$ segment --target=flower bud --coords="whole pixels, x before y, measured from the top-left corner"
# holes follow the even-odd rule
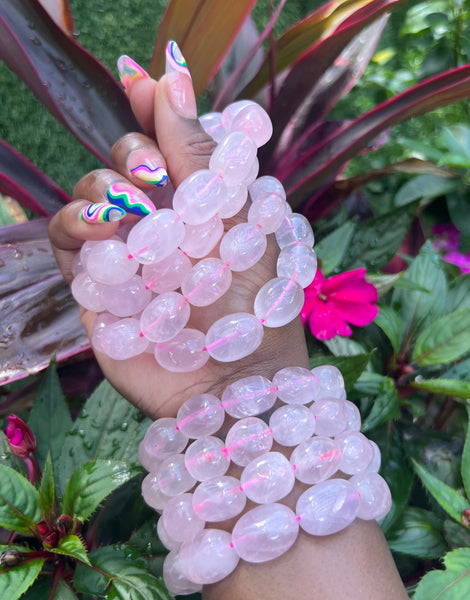
[[[33,433],[29,428],[24,421],[15,415],[10,415],[8,418],[8,424],[6,429],[6,433],[10,449],[13,455],[21,459],[27,458],[30,454],[35,452],[37,448],[37,444],[36,439]]]

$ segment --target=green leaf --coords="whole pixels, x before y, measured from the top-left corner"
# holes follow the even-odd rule
[[[331,365],[337,367],[342,373],[344,380],[346,392],[349,392],[352,388],[355,382],[367,366],[370,359],[371,354],[358,354],[353,356],[312,356],[310,359],[310,364],[311,368],[323,365]]]
[[[461,474],[465,492],[468,498],[470,498],[470,405],[467,405],[467,413],[468,417],[467,424],[467,430],[465,442],[463,451],[462,455]]]
[[[380,310],[374,322],[385,334],[389,340],[396,355],[399,352],[402,327],[402,323],[397,313],[389,305],[380,305]]]
[[[412,600],[460,600],[470,597],[470,548],[460,548],[447,553],[443,559],[445,570],[436,570],[427,573],[419,583],[415,594]]]
[[[84,522],[96,509],[103,500],[116,489],[142,471],[141,467],[121,461],[101,460],[86,462],[76,469],[69,480],[64,495],[63,512]]]
[[[43,515],[50,515],[53,511],[55,500],[54,479],[51,458],[50,453],[48,453],[42,474],[42,476],[39,491],[39,502]]]
[[[425,380],[421,378],[417,378],[408,384],[415,389],[427,391],[432,393],[456,397],[466,399],[470,398],[470,381],[461,381],[453,379],[436,378],[436,379]]]
[[[440,558],[449,548],[442,535],[442,522],[432,512],[413,507],[408,507],[404,512],[396,529],[386,537],[391,549],[396,552],[427,559],[431,559]]]
[[[9,467],[0,464],[0,526],[23,534],[30,535],[35,529],[35,523],[41,519],[41,512],[39,502],[39,494],[35,487],[24,477]]]
[[[44,562],[44,558],[38,558],[23,563],[11,568],[3,567],[0,568],[0,598],[7,600],[17,600],[26,592],[38,577],[42,569]],[[0,546],[0,552],[12,547]],[[26,549],[20,549],[23,551]]]
[[[77,600],[78,598],[69,585],[62,579],[59,580],[53,599],[50,596],[52,588],[52,582],[50,577],[48,578],[41,578],[29,589],[25,596],[23,596],[21,600]]]
[[[78,536],[74,535],[68,535],[60,540],[59,544],[54,548],[53,547],[50,551],[55,553],[73,558],[79,561],[87,564],[91,564],[87,554],[87,552],[81,540]]]
[[[439,318],[421,333],[418,337],[412,355],[412,360],[423,366],[449,363],[455,361],[465,354],[470,351],[470,307],[468,309],[457,311]]]
[[[458,184],[458,180],[446,178],[437,175],[429,174],[425,174],[413,178],[402,186],[395,197],[395,205],[402,206],[421,198],[431,199],[445,195],[453,190]]]
[[[11,452],[10,447],[9,449],[8,439],[4,431],[0,430],[0,464],[2,464],[14,468],[14,466],[16,459]]]
[[[362,395],[370,396],[373,400],[372,408],[362,424],[361,431],[367,431],[372,429],[385,422],[398,418],[399,414],[399,407],[400,399],[392,379],[375,373],[363,372],[356,382],[354,387],[355,391]]]
[[[444,531],[445,537],[450,548],[451,549],[462,547],[470,547],[470,530],[462,525],[461,525],[450,519],[446,519],[444,522]]]
[[[340,265],[349,244],[355,228],[355,224],[351,221],[347,221],[315,245],[315,250],[317,255],[321,262],[321,267],[322,271],[325,276],[331,273]]]
[[[413,466],[422,483],[431,495],[446,512],[455,520],[461,524],[463,512],[470,506],[470,502],[456,490],[452,488],[434,476],[416,461],[412,459]]]
[[[462,310],[470,307],[470,273],[457,277],[449,286],[447,301],[447,309],[449,312],[453,312],[457,310]]]

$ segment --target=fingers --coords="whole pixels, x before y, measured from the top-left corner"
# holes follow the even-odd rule
[[[117,170],[136,186],[148,190],[152,190],[155,186],[158,188],[165,187],[168,182],[168,176],[166,168],[166,162],[159,149],[155,141],[144,135],[137,133],[129,133],[117,141],[113,147],[111,153],[113,164]]]

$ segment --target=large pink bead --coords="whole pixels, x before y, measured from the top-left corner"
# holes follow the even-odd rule
[[[233,417],[240,419],[240,418],[258,415],[268,410],[273,406],[276,399],[276,391],[271,382],[267,379],[261,376],[252,376],[243,378],[226,387],[221,398],[221,405],[227,413]]]
[[[234,517],[242,512],[246,504],[246,495],[240,488],[240,481],[234,477],[228,476],[223,476],[207,480],[201,483],[194,492],[193,497],[193,507],[196,513],[201,519],[211,522],[223,521]]]
[[[369,520],[375,519],[380,520],[385,517],[390,510],[392,503],[391,493],[387,483],[379,474],[371,472],[354,475],[349,481],[356,487],[360,495],[359,509],[357,515],[360,519]]]
[[[253,501],[261,504],[276,502],[289,494],[293,488],[295,482],[295,478],[292,467],[287,458],[279,452],[269,452],[252,460],[245,468],[241,476],[241,482],[242,488],[248,498]]]
[[[163,578],[166,586],[170,592],[176,595],[187,595],[201,591],[202,587],[201,584],[197,584],[190,581],[186,578],[181,569],[179,552],[175,551],[171,551],[165,558],[163,565]]]
[[[84,270],[74,277],[71,286],[71,291],[76,301],[83,307],[94,312],[100,312],[106,309],[102,297],[102,293],[105,286],[102,284],[95,282]]]
[[[131,316],[141,312],[148,304],[152,296],[150,291],[146,288],[142,278],[138,275],[133,275],[129,280],[121,284],[106,286],[102,293],[102,298],[106,309],[111,313],[121,317]]]
[[[161,491],[157,481],[157,473],[149,473],[142,482],[141,490],[144,501],[152,508],[160,513],[163,511],[170,498]]]
[[[313,282],[317,268],[317,258],[313,249],[300,242],[296,242],[285,247],[280,252],[277,262],[277,272],[278,276],[288,279],[292,279],[302,287],[305,288]]]
[[[231,103],[222,111],[221,118],[221,123],[224,128],[226,133],[230,132],[233,120],[238,113],[244,108],[256,104],[250,100],[240,100],[235,102]]]
[[[184,276],[189,273],[192,267],[190,259],[178,249],[166,258],[161,261],[143,266],[142,271],[142,278],[147,288],[153,292],[158,294],[175,290],[181,286],[181,282]]]
[[[232,546],[231,541],[231,534],[225,531],[214,529],[205,529],[197,534],[191,541],[183,544],[180,549],[180,562],[182,570],[186,577],[190,580],[203,585],[215,583],[223,579],[234,571],[239,561],[239,557]]]
[[[202,258],[208,255],[216,245],[222,236],[224,231],[224,227],[221,219],[217,214],[211,219],[199,225],[191,225],[187,224],[185,227],[185,237],[180,247],[185,254],[193,258]]]
[[[168,533],[163,523],[163,519],[159,519],[157,523],[157,534],[160,541],[168,550],[178,550],[181,544],[181,543],[174,540]]]
[[[171,372],[191,372],[199,369],[207,362],[210,357],[207,351],[204,350],[205,346],[205,334],[197,330],[188,328],[184,328],[170,340],[155,345],[154,353],[156,361],[164,368]]]
[[[225,136],[226,132],[222,124],[222,114],[219,112],[210,112],[199,117],[199,121],[205,132],[213,138],[217,142],[221,141]]]
[[[339,470],[341,462],[341,451],[333,440],[326,437],[316,436],[302,443],[292,452],[290,459],[291,464],[295,467],[295,477],[304,483],[311,484],[320,482],[326,480]]]
[[[181,294],[177,292],[167,292],[158,296],[147,305],[142,314],[140,320],[140,325],[142,332],[146,338],[154,342],[164,342],[171,339],[182,330],[188,321],[190,316],[190,307]]]
[[[302,215],[298,213],[292,213],[292,214],[285,216],[279,228],[276,232],[276,239],[281,249],[290,244],[300,242],[311,247],[314,245],[314,235],[309,221]]]
[[[199,170],[188,176],[179,186],[175,192],[173,199],[174,210],[178,213],[185,223],[196,225],[206,222],[216,214],[224,203],[227,195],[227,188],[225,183],[219,175],[209,170]]]
[[[315,400],[319,387],[318,381],[314,374],[308,369],[301,367],[287,367],[278,371],[273,378],[273,386],[277,387],[277,396],[284,402],[288,404],[307,404]]]
[[[365,470],[371,462],[374,456],[374,451],[369,441],[361,432],[347,431],[336,436],[335,440],[337,444],[342,451],[342,459],[340,468],[343,473],[354,475]]]
[[[210,436],[221,428],[225,418],[225,413],[217,397],[210,394],[199,394],[191,397],[179,408],[177,415],[177,428],[190,438],[196,439],[202,437]]]
[[[260,165],[259,166],[259,161],[257,157],[256,156],[252,163],[251,168],[241,181],[241,183],[247,186],[254,182],[258,176]]]
[[[226,264],[221,260],[217,258],[207,258],[198,262],[192,269],[183,279],[181,287],[182,293],[189,303],[195,306],[207,306],[213,303],[223,295],[230,287],[232,280],[232,275],[230,270]]]
[[[230,229],[224,236],[221,242],[219,251],[222,261],[228,264],[232,271],[243,271],[248,269],[255,265],[264,254],[267,246],[266,236],[254,225],[247,223],[241,223]]]
[[[142,264],[147,264],[155,262],[159,262],[174,252],[183,240],[185,234],[184,225],[176,212],[170,209],[161,209],[146,216],[134,225],[128,236],[127,242],[127,246],[131,255]]]
[[[148,453],[143,441],[141,441],[138,447],[138,454],[139,460],[142,466],[149,472],[156,472],[157,469],[162,460],[157,459]]]
[[[225,449],[228,455],[233,462],[241,466],[246,466],[254,459],[263,454],[270,451],[273,441],[272,433],[268,426],[261,419],[254,417],[249,417],[240,420],[233,425],[227,434],[226,439],[226,445]]]
[[[161,461],[184,450],[188,442],[188,437],[181,431],[177,427],[177,422],[176,418],[166,417],[153,422],[146,431],[143,442],[148,455],[152,456]]]
[[[284,446],[292,446],[297,445],[305,441],[311,437],[315,430],[315,420],[313,415],[309,409],[305,406],[291,404],[282,406],[272,413],[269,421],[269,425],[272,430],[274,440]]]
[[[100,336],[100,340],[102,351],[110,357],[117,360],[124,360],[138,355],[145,351],[148,345],[148,340],[141,336],[140,324],[138,320],[133,318],[124,318],[109,324],[104,328]]]
[[[110,239],[101,241],[94,245],[88,255],[87,262],[87,270],[92,279],[100,283],[107,284],[116,284],[125,282],[136,273],[139,265],[137,261],[128,257],[129,252],[126,245],[120,241]]]
[[[192,494],[188,493],[184,493],[173,497],[166,504],[162,514],[163,524],[169,536],[177,542],[183,542],[191,540],[204,528],[205,522],[198,517],[194,511],[192,504]]]
[[[279,180],[274,177],[270,176],[262,176],[255,181],[249,186],[248,190],[253,203],[260,197],[266,194],[276,194],[280,196],[286,201],[286,193],[283,186]]]
[[[310,409],[315,417],[316,423],[316,435],[332,437],[337,435],[346,430],[348,422],[348,415],[344,401],[333,398],[322,398],[313,404]]]
[[[373,472],[378,473],[380,469],[381,465],[381,453],[379,448],[377,444],[373,440],[369,440],[374,452],[374,455],[372,460],[366,468],[364,472]]]
[[[196,480],[201,481],[225,475],[230,465],[230,460],[224,451],[224,443],[218,438],[211,436],[196,439],[188,448],[185,453],[185,464],[188,471]]]
[[[240,359],[249,355],[257,349],[261,343],[264,333],[263,328],[260,322],[255,316],[248,313],[234,313],[221,318],[212,325],[209,329],[206,336],[206,348],[208,353],[215,359],[222,362],[228,362]]]
[[[256,158],[257,150],[256,146],[252,140],[245,134],[241,132],[232,132],[225,137],[218,145],[211,156],[209,163],[209,168],[213,173],[222,177],[225,184],[229,187],[235,185],[249,174]]]
[[[232,534],[232,541],[238,555],[244,560],[254,563],[259,563],[272,560],[280,556],[290,549],[297,539],[299,528],[294,512],[286,506],[281,504],[271,503],[254,508],[243,515],[234,526]]]
[[[274,278],[261,287],[255,298],[254,305],[254,311],[257,318],[267,327],[280,327],[292,321],[299,315],[304,303],[305,296],[302,288],[294,281],[281,278]]]
[[[223,219],[226,219],[237,215],[246,203],[248,195],[248,191],[246,186],[243,182],[227,188],[228,195],[225,201],[218,211],[218,216]]]
[[[348,418],[347,429],[353,431],[360,431],[361,427],[361,416],[359,410],[355,404],[351,401],[345,400],[344,403],[346,410],[348,414]]]
[[[157,472],[157,482],[162,492],[168,496],[176,496],[189,490],[195,485],[196,480],[186,468],[185,455],[181,454],[176,454],[165,459],[159,466]]]
[[[270,234],[275,232],[281,224],[286,212],[286,201],[278,194],[270,193],[259,196],[252,204],[249,209],[247,219],[248,223],[258,227],[266,235]]]
[[[262,107],[257,104],[251,104],[241,109],[233,118],[230,128],[231,131],[241,131],[248,135],[258,147],[262,146],[271,138],[273,130],[272,124],[268,114]]]
[[[316,367],[312,369],[312,373],[316,376],[320,385],[317,397],[319,399],[323,397],[335,397],[341,399],[345,399],[346,395],[344,387],[344,380],[340,371],[336,367],[329,365],[321,365],[323,366]]]
[[[320,483],[306,490],[297,500],[296,512],[300,519],[300,525],[307,533],[320,536],[333,534],[349,526],[356,517],[359,505],[359,495],[353,484],[343,479],[332,479]]]

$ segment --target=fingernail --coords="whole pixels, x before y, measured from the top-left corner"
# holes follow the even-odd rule
[[[155,153],[148,150],[140,149],[132,152],[129,156],[127,162],[127,166],[130,172],[136,177],[143,181],[159,187],[164,187],[168,182],[168,175],[166,170],[161,165],[160,157]]]
[[[148,73],[137,63],[133,59],[126,55],[123,55],[118,58],[117,65],[120,75],[121,83],[126,91],[132,82],[138,79],[141,79],[149,77]]]
[[[167,90],[170,103],[174,111],[183,117],[193,119],[197,118],[197,107],[191,77],[185,61],[176,42],[172,41],[168,43],[166,50],[166,74],[168,85]]]
[[[96,204],[91,204],[83,208],[80,212],[80,218],[87,223],[104,223],[118,221],[124,218],[126,211],[119,207],[106,203],[94,203]]]
[[[174,72],[180,72],[185,74],[191,77],[187,64],[183,56],[179,47],[175,41],[171,41],[167,43],[166,52],[166,74]]]
[[[154,205],[144,193],[139,190],[132,189],[124,184],[115,183],[108,186],[106,194],[110,203],[123,209],[128,213],[134,214],[140,216],[145,216],[153,212],[156,210]]]

